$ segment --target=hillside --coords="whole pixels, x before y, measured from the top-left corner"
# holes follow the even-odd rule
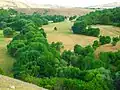
[[[115,3],[110,3],[101,5],[91,6],[87,8],[101,8],[102,9],[107,8],[111,8],[120,7],[120,2],[113,2]]]
[[[68,16],[77,15],[83,15],[88,13],[94,10],[89,9],[79,8],[71,8],[55,5],[45,4],[47,5],[38,4],[30,3],[25,0],[20,1],[18,0],[0,0],[0,8],[5,8],[5,9],[9,8],[13,8],[17,10],[18,11],[23,12],[29,14],[34,13],[32,12],[46,13],[52,15],[50,14],[55,15],[53,14],[60,15],[64,15]]]
[[[35,85],[28,83],[18,80],[11,78],[6,76],[0,75],[0,90],[47,90],[45,89],[44,89]]]
[[[24,12],[25,13],[30,14],[34,12],[38,12],[44,14],[42,13],[46,13],[50,15],[56,15],[54,14],[59,15],[71,16],[76,15],[80,15],[80,16],[88,13],[94,10],[90,9],[78,8],[33,8],[29,9],[25,8],[17,8],[16,10],[20,12]]]
[[[30,6],[23,2],[18,0],[0,0],[0,8],[6,8],[4,9],[9,8],[30,8]]]

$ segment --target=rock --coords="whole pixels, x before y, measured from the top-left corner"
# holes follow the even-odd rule
[[[15,86],[11,85],[10,87],[11,89],[15,89]]]

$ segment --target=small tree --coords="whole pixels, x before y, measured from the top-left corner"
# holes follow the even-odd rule
[[[10,37],[14,35],[15,31],[13,30],[11,29],[13,28],[8,27],[6,28],[4,28],[3,33],[4,37]]]
[[[111,40],[110,36],[100,36],[99,41],[101,45],[108,44],[112,41]]]
[[[2,69],[0,67],[0,74],[4,74]]]
[[[99,48],[99,41],[95,40],[92,46],[95,50],[98,46]]]
[[[112,40],[112,45],[115,46],[116,46],[117,42],[120,40],[119,37],[113,37]]]
[[[87,26],[85,22],[83,21],[76,21],[72,27],[73,33],[78,34],[79,34],[83,33]]]

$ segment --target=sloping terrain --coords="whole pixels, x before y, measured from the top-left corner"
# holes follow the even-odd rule
[[[44,89],[35,85],[28,83],[18,80],[11,78],[6,76],[0,75],[0,90],[47,90],[45,89]]]
[[[50,15],[56,15],[54,14],[59,15],[63,15],[68,16],[79,15],[80,16],[88,13],[94,11],[91,9],[77,8],[29,8],[31,9],[25,8],[16,8],[17,11],[22,12],[29,14],[34,13],[32,12],[36,12],[41,13],[41,14],[46,13]]]
[[[47,4],[49,5],[36,4],[28,2],[25,0],[0,0],[0,8],[5,8],[5,9],[9,8],[13,8],[17,10],[18,11],[23,12],[29,14],[33,13],[34,12],[38,12],[42,14],[45,13],[52,15],[56,15],[54,14],[59,15],[64,15],[68,16],[77,15],[83,15],[88,13],[94,10],[90,9],[78,8],[69,8],[55,5],[51,5]]]
[[[24,1],[16,0],[0,0],[0,8],[30,8],[30,6],[23,2]]]
[[[91,6],[88,8],[102,8],[100,9],[107,8],[111,8],[120,7],[120,2],[113,2],[115,3],[110,3],[101,5]]]

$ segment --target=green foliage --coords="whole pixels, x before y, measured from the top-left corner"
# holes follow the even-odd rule
[[[100,33],[100,29],[98,28],[94,28],[90,27],[89,26],[87,30],[87,25],[84,21],[76,21],[72,27],[73,33],[78,34],[82,34],[90,36],[98,37]]]
[[[64,48],[64,46],[62,42],[58,42],[54,43],[56,42],[52,42],[50,46],[54,48],[58,51],[59,51]]]
[[[3,70],[0,68],[0,74],[4,74]]]
[[[52,15],[54,16],[50,15],[43,15],[45,16],[41,16],[43,17],[49,21],[53,21],[54,23],[59,22],[61,22],[65,20],[65,17],[61,15]]]
[[[73,33],[78,34],[83,33],[83,32],[86,28],[87,25],[86,24],[84,21],[77,21],[77,23],[76,21],[72,27]]]
[[[3,29],[3,33],[4,37],[12,37],[14,35],[15,31],[13,30],[11,29],[13,28],[7,27]]]
[[[105,63],[105,67],[110,69],[112,72],[116,72],[120,70],[120,64],[119,66],[120,62],[120,54],[119,56],[120,52],[120,51],[116,51],[118,52],[113,53],[115,52],[101,52],[99,56],[100,56],[100,60],[101,60]]]
[[[120,88],[120,71],[119,71],[115,73],[115,78],[114,83],[116,88],[114,89],[119,90]]]
[[[60,52],[61,48],[63,48],[63,44],[60,42],[52,43],[50,44],[48,43],[46,34],[42,28],[39,28],[40,26],[48,24],[48,21],[58,22],[63,21],[65,17],[58,15],[50,16],[52,15],[43,15],[43,16],[37,13],[33,13],[32,15],[27,15],[23,13],[19,13],[14,11],[14,10],[7,11],[2,10],[0,13],[1,16],[1,12],[5,14],[4,14],[6,18],[0,17],[1,21],[6,22],[7,26],[9,26],[13,29],[20,31],[20,33],[13,37],[13,40],[7,45],[8,53],[15,58],[16,58],[16,60],[13,66],[13,73],[14,77],[23,80],[27,82],[33,83],[39,86],[52,90],[114,90],[114,88],[119,89],[119,82],[120,60],[120,51],[116,52],[101,52],[98,58],[95,57],[95,50],[101,43],[101,45],[106,44],[111,42],[111,38],[108,36],[100,36],[99,41],[95,40],[92,46],[89,45],[84,47],[83,47],[79,45],[75,45],[73,51],[67,50]],[[83,34],[98,37],[100,30],[97,28],[87,27],[87,24],[90,23],[90,18],[86,18],[88,19],[83,21],[83,20],[75,22],[72,28],[74,33],[81,34]],[[109,17],[107,17],[103,15],[104,17],[104,25],[105,24],[112,21],[109,21]],[[118,41],[118,37],[114,37],[112,41],[117,42]],[[92,23],[94,23],[98,22],[93,19]],[[10,16],[12,15],[12,17],[8,19],[7,15]],[[113,84],[113,80],[114,82],[116,84]]]
[[[112,40],[112,45],[115,46],[120,39],[119,37],[113,37]]]
[[[78,78],[79,80],[80,74],[80,69],[75,67],[69,66],[71,67],[64,67],[58,68],[57,73],[58,78],[59,77],[70,78]]]
[[[95,40],[92,46],[95,50],[97,48],[101,45],[99,45],[99,41]]]
[[[0,24],[0,29],[3,29],[7,27],[7,23],[3,21],[1,21]]]
[[[99,41],[101,45],[108,44],[112,41],[111,40],[110,36],[100,36],[99,39]]]
[[[69,18],[70,21],[76,19],[77,16],[75,15],[70,17]]]
[[[100,29],[98,28],[87,27],[89,28],[85,30],[85,35],[91,36],[98,37],[100,33]]]
[[[119,17],[120,12],[120,8],[115,8],[111,9],[107,9],[101,10],[97,10],[94,12],[90,12],[90,13],[85,15],[78,18],[77,21],[83,21],[83,20],[88,24],[86,25],[91,25],[95,24],[93,25],[99,24],[108,25],[112,25],[119,26],[120,20],[120,15]]]

